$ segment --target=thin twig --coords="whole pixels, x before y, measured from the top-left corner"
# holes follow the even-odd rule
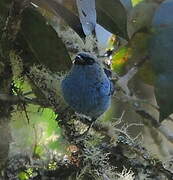
[[[46,104],[44,100],[42,100],[35,98],[30,98],[22,96],[13,95],[3,94],[1,92],[0,96],[0,100],[3,101],[10,102],[8,103],[15,104],[24,103],[38,105],[48,105],[48,104],[47,102]]]
[[[103,176],[103,180],[110,180],[110,179],[104,172]]]
[[[136,110],[136,111],[139,115],[145,119],[147,119],[147,121],[145,121],[146,126],[147,125],[151,124],[152,126],[153,127],[157,129],[169,142],[173,143],[173,132],[167,127],[162,124],[149,114],[150,113],[145,112],[145,110]]]
[[[135,143],[129,139],[125,138],[121,136],[120,135],[119,140],[120,145],[124,145],[125,147],[124,146],[125,150],[127,147],[129,151],[130,150],[134,152],[145,160],[150,166],[151,167],[158,171],[159,172],[163,173],[169,180],[172,180],[173,174],[172,172],[164,168],[164,167],[161,161],[158,159],[152,157],[145,148],[140,145],[136,143]]]
[[[128,86],[129,81],[133,78],[138,71],[140,67],[144,64],[149,57],[147,56],[146,56],[142,58],[136,63],[135,63],[134,67],[131,68],[124,76],[120,77],[116,83],[126,95],[130,96],[131,94],[129,89]]]

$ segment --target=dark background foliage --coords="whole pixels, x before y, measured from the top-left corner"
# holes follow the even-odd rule
[[[171,115],[173,111],[172,83],[173,67],[172,57],[173,53],[172,49],[173,43],[172,37],[173,27],[173,0],[167,0],[90,0],[86,1],[81,0],[0,0],[0,135],[1,139],[0,144],[0,178],[5,180],[20,179],[18,180],[37,179],[75,179],[132,180],[155,179],[168,180],[173,179],[172,162],[172,149],[173,137],[172,132],[173,128]],[[77,116],[74,111],[67,106],[62,97],[60,86],[61,80],[71,67],[74,56],[81,51],[88,51],[96,55],[102,61],[104,65],[112,71],[112,76],[117,92],[112,98],[111,108],[93,124],[86,136],[80,136],[87,128],[88,120]]]

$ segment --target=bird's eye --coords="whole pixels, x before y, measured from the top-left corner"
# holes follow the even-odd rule
[[[81,61],[83,59],[79,56],[76,56],[75,59],[75,61]]]
[[[75,64],[82,65],[84,63],[84,59],[80,56],[76,56],[73,62]]]
[[[74,64],[81,65],[91,65],[96,62],[95,61],[92,57],[91,57],[78,55],[75,57]]]
[[[87,65],[91,65],[96,62],[95,61],[93,58],[92,58],[89,57],[85,58],[85,60]]]

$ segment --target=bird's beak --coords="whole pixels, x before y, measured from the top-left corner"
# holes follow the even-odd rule
[[[85,63],[85,60],[79,55],[78,54],[72,62],[75,64],[81,64]]]

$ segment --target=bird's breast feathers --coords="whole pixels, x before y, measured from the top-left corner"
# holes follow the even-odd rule
[[[62,82],[62,90],[65,101],[75,110],[79,113],[82,113],[91,117],[97,117],[104,113],[108,108],[109,107],[111,98],[110,97],[111,85],[110,81],[104,71],[100,66],[94,66],[96,67],[90,66],[74,66],[71,71],[65,78]]]

